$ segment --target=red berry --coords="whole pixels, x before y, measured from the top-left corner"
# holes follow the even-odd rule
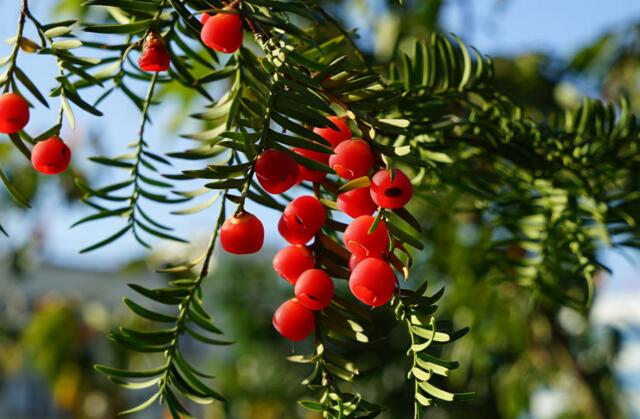
[[[158,33],[151,32],[145,39],[141,54],[138,63],[141,70],[149,72],[155,72],[168,71],[170,64],[170,57],[162,38]]]
[[[273,317],[272,322],[273,326],[281,335],[290,340],[295,341],[300,341],[306,338],[315,329],[315,317],[313,312],[304,307],[298,300],[294,298],[283,303],[276,311]]]
[[[334,169],[339,176],[348,179],[353,179],[367,175],[374,164],[374,155],[369,145],[364,141],[360,139],[352,139],[341,143],[334,149],[334,154],[330,156],[329,163],[330,167]]]
[[[255,172],[259,182],[263,189],[272,194],[279,194],[286,191],[298,183],[299,177],[298,163],[286,152],[271,149],[263,152],[258,158],[255,164]]]
[[[10,134],[15,133],[23,129],[29,121],[29,105],[27,101],[19,95],[14,93],[5,93],[0,98],[0,133]]]
[[[321,310],[328,306],[333,296],[334,290],[334,285],[332,280],[326,272],[320,269],[310,269],[301,274],[295,285],[295,293],[296,297],[301,304],[307,308],[314,311]]]
[[[315,197],[306,195],[297,198],[287,205],[278,225],[279,231],[283,238],[292,244],[305,244],[315,236],[325,223],[326,219],[326,211],[322,203]]]
[[[322,181],[325,177],[327,173],[317,170],[310,169],[302,164],[298,165],[301,180],[313,182],[318,182]],[[318,162],[328,166],[329,154],[302,148],[294,148],[291,150],[302,156],[307,158]]]
[[[352,137],[352,133],[347,123],[345,118],[342,118],[334,116],[329,116],[328,119],[339,129],[337,130],[331,127],[321,127],[314,128],[313,132],[317,134],[331,144],[331,147],[335,149],[340,143],[349,139]]]
[[[363,260],[367,258],[366,257],[362,257],[355,254],[352,254],[349,259],[348,265],[350,271],[353,271],[358,264]]]
[[[211,15],[207,13],[203,13],[200,17],[200,21],[202,25],[205,25],[208,20],[212,17]]]
[[[283,217],[282,216],[279,220],[277,227],[280,234],[288,243],[295,244],[306,244],[312,237],[309,236],[308,233],[294,230],[291,230],[288,226]]]
[[[362,302],[370,306],[376,307],[381,306],[390,301],[393,296],[396,285],[396,277],[391,267],[385,261],[374,258],[367,258],[360,262],[351,273],[349,281],[349,286],[353,295]]]
[[[377,206],[373,201],[368,187],[362,187],[364,188],[359,188],[340,194],[337,199],[337,205],[340,210],[353,218],[356,218],[363,215],[371,215],[376,211]]]
[[[246,212],[237,216],[233,216],[225,221],[220,230],[220,241],[223,249],[229,253],[236,254],[250,254],[258,252],[263,247],[264,237],[264,228],[262,222],[254,215]]]
[[[371,197],[376,204],[384,208],[393,209],[401,208],[408,203],[412,196],[413,190],[410,180],[401,170],[393,170],[393,179],[389,170],[380,170],[372,177],[370,191]]]
[[[273,260],[273,268],[281,277],[293,285],[295,285],[300,275],[306,270],[311,269],[315,266],[315,259],[312,253],[307,247],[299,245],[293,245],[281,249],[275,256]]]
[[[65,171],[69,164],[71,159],[71,151],[59,136],[54,136],[44,141],[38,142],[34,147],[31,154],[32,165],[38,172],[49,175],[53,175],[61,173]]]
[[[225,53],[234,53],[241,47],[243,39],[243,30],[241,17],[237,14],[221,13],[202,20],[204,20],[203,27],[201,31],[201,40],[206,46],[217,51]]]
[[[378,258],[383,256],[386,252],[389,244],[388,230],[384,221],[380,220],[374,231],[369,234],[369,230],[374,223],[375,217],[371,216],[360,216],[351,222],[346,229],[343,237],[345,245],[350,252],[360,257]]]

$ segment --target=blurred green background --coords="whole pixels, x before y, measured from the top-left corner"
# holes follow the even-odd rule
[[[417,200],[412,208],[425,227],[426,250],[416,257],[415,278],[429,278],[433,288],[447,287],[439,317],[452,319],[457,327],[471,326],[471,333],[453,346],[451,357],[462,362],[449,381],[454,391],[476,391],[477,397],[471,402],[440,405],[429,411],[428,418],[528,419],[559,418],[640,418],[640,284],[635,254],[602,250],[602,261],[614,269],[614,275],[600,275],[595,304],[590,312],[580,314],[495,275],[484,248],[496,227],[484,219],[457,215],[449,209],[463,204],[461,196],[443,196],[437,206]],[[109,418],[136,401],[91,369],[95,362],[138,366],[153,365],[146,357],[132,357],[107,341],[108,330],[131,321],[121,302],[129,282],[158,285],[168,278],[150,273],[162,263],[192,253],[189,247],[161,243],[149,254],[127,239],[89,256],[77,256],[78,249],[115,228],[107,222],[69,230],[69,225],[88,211],[74,202],[78,195],[70,174],[58,180],[42,181],[12,155],[6,141],[1,141],[0,154],[25,195],[33,196],[34,210],[20,213],[6,196],[0,196],[0,219],[12,236],[0,240],[0,418]],[[434,30],[457,33],[470,44],[495,58],[497,85],[538,120],[576,105],[585,94],[611,100],[626,94],[640,112],[640,3],[629,0],[547,0],[534,2],[523,0],[414,0],[399,8],[395,1],[364,0],[326,1],[326,6],[348,26],[358,28],[360,44],[372,61],[386,62],[417,37],[424,37]],[[282,244],[272,230],[272,238],[259,256],[230,258],[218,253],[205,290],[208,307],[236,345],[219,350],[193,345],[189,353],[216,376],[216,385],[230,402],[196,410],[199,418],[259,419],[312,417],[295,406],[306,390],[297,384],[305,375],[305,367],[289,364],[284,356],[305,349],[305,343],[293,345],[280,338],[271,327],[272,312],[291,293],[287,284],[271,272],[270,259]],[[357,390],[390,409],[380,417],[397,419],[410,418],[412,393],[406,380],[405,339],[392,329],[388,339],[376,345],[362,361],[372,369],[364,373]],[[65,134],[77,151],[72,174],[100,180],[109,176],[82,160],[100,150],[119,152],[134,134],[138,116],[128,103],[114,99],[103,104],[106,119],[81,118],[78,131]],[[187,91],[167,89],[149,138],[158,138],[158,149],[175,149],[179,133],[189,125],[186,108],[202,105]],[[58,0],[32,4],[33,11],[45,22],[86,12],[78,0]],[[187,220],[167,219],[187,236],[194,238],[192,246],[200,248],[212,213],[207,212]],[[12,37],[19,8],[15,0],[1,0],[0,38]],[[45,87],[55,72],[36,57],[26,57],[22,67]],[[167,416],[158,405],[135,418],[159,418]],[[50,121],[54,111],[37,110],[33,121]],[[522,248],[507,249],[510,258],[522,258]],[[393,327],[393,320],[378,313],[380,323]],[[167,218],[165,208],[156,208],[158,218]],[[262,211],[262,216],[275,221],[275,215]],[[10,46],[2,46],[0,55],[8,54]],[[83,16],[95,22],[103,15]]]

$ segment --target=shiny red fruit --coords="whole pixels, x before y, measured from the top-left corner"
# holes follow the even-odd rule
[[[390,301],[393,296],[396,285],[396,277],[391,267],[384,260],[372,258],[367,258],[360,262],[351,273],[349,281],[349,287],[353,295],[363,303],[373,307],[381,306]]]
[[[211,15],[207,13],[203,13],[200,17],[200,23],[203,25],[205,25],[208,20],[212,17]]]
[[[390,170],[380,170],[372,177],[371,182],[370,191],[372,200],[378,205],[383,208],[392,209],[400,208],[406,205],[410,200],[413,193],[413,189],[409,179],[401,170],[393,169],[393,178]]]
[[[38,142],[34,147],[31,154],[31,161],[34,168],[39,172],[48,175],[60,174],[66,170],[71,160],[71,151],[59,136],[54,136],[44,141]]]
[[[369,145],[364,141],[360,139],[352,139],[341,143],[334,149],[334,154],[330,156],[329,163],[330,167],[334,169],[339,176],[346,179],[353,179],[367,175],[374,165],[374,155]]]
[[[304,181],[316,182],[320,182],[326,177],[326,173],[321,171],[315,170],[308,168],[302,164],[298,164],[299,171],[300,175],[300,179]],[[329,154],[302,148],[294,148],[291,150],[302,156],[307,158],[318,162],[328,166],[328,163],[330,155]]]
[[[246,212],[237,216],[233,216],[225,221],[220,230],[220,242],[224,250],[229,253],[242,255],[243,254],[250,254],[258,252],[262,248],[264,241],[264,228],[262,222],[254,215]]]
[[[271,149],[263,152],[258,158],[255,164],[255,171],[258,181],[264,190],[273,194],[279,194],[286,191],[298,183],[299,177],[299,171],[297,162],[291,156],[285,152]]]
[[[298,300],[294,298],[285,302],[278,308],[273,317],[272,322],[275,329],[284,337],[292,341],[301,341],[311,334],[315,327],[315,317],[313,312],[303,306]]]
[[[329,116],[328,119],[339,129],[337,130],[331,127],[314,128],[313,132],[317,134],[331,144],[331,147],[335,149],[341,142],[351,139],[352,133],[347,123],[345,118],[338,117],[334,116]]]
[[[0,98],[0,133],[10,134],[15,133],[23,129],[28,123],[30,114],[28,102],[24,98],[17,94],[13,93],[5,93]]]
[[[162,37],[159,34],[151,32],[145,39],[142,51],[138,63],[141,70],[149,72],[155,72],[168,71],[170,64],[170,57]]]
[[[334,285],[332,280],[328,274],[322,269],[309,269],[301,274],[295,286],[295,295],[299,302],[308,309],[316,311],[324,309],[330,304],[334,291]]]
[[[315,264],[315,259],[312,253],[307,247],[299,245],[293,245],[281,249],[275,256],[273,260],[273,268],[281,277],[293,285],[295,285],[300,275],[307,270],[314,268]]]
[[[306,195],[297,198],[287,205],[281,218],[278,225],[279,231],[283,238],[292,244],[305,244],[315,236],[320,231],[326,220],[326,211],[323,204],[316,198],[312,196]]]
[[[364,188],[359,188],[340,194],[337,199],[337,205],[340,210],[351,217],[356,218],[363,215],[370,215],[374,213],[378,207],[371,197],[370,191],[368,187],[362,187]]]
[[[241,47],[243,40],[243,34],[242,19],[238,14],[220,13],[204,19],[203,27],[201,31],[201,40],[206,46],[217,51],[225,53],[234,53]]]
[[[350,252],[362,258],[367,257],[379,258],[385,254],[389,245],[389,241],[388,230],[384,221],[380,220],[374,231],[368,233],[374,222],[375,217],[371,216],[360,216],[351,222],[346,229],[343,237],[345,245]]]
[[[367,258],[366,257],[362,257],[355,254],[351,254],[348,264],[350,272],[351,271],[353,271],[356,266],[363,260]]]
[[[313,236],[309,236],[309,234],[305,232],[290,229],[282,216],[279,220],[277,227],[280,234],[288,243],[294,244],[298,244],[303,245],[310,241]]]

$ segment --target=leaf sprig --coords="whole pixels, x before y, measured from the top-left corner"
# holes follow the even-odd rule
[[[223,198],[215,226],[207,249],[200,257],[189,263],[168,268],[160,271],[177,277],[169,281],[168,287],[153,289],[146,288],[136,284],[130,284],[131,288],[139,294],[159,305],[172,307],[172,313],[148,308],[128,299],[124,299],[125,304],[137,315],[152,322],[162,324],[162,328],[149,331],[123,328],[109,336],[112,340],[133,351],[144,353],[162,353],[163,361],[159,367],[148,370],[133,370],[116,368],[99,365],[95,369],[107,375],[111,381],[126,388],[135,390],[156,387],[156,391],[143,403],[122,413],[125,414],[137,412],[148,407],[157,400],[165,401],[174,418],[190,416],[178,394],[198,404],[208,404],[215,400],[224,401],[223,397],[205,382],[213,377],[203,372],[189,361],[182,352],[180,345],[186,335],[206,345],[228,345],[233,343],[217,338],[222,332],[204,308],[202,298],[202,283],[209,274],[209,268],[217,240],[219,228],[225,217],[225,198]],[[201,266],[198,273],[194,273],[193,268]]]
[[[473,397],[473,393],[451,393],[432,383],[436,377],[447,377],[450,371],[459,367],[456,362],[444,360],[433,353],[435,346],[448,344],[462,337],[467,333],[469,329],[463,329],[453,333],[444,332],[432,315],[437,308],[435,304],[443,296],[444,288],[429,297],[424,295],[429,283],[425,281],[419,288],[414,291],[409,289],[402,289],[396,294],[393,305],[394,310],[397,320],[404,323],[412,344],[406,353],[413,361],[407,377],[414,380],[414,419],[422,417],[423,408],[433,405],[434,399],[449,402],[467,400]]]
[[[358,367],[339,353],[339,347],[362,347],[370,341],[362,324],[370,324],[371,319],[369,314],[352,303],[336,296],[330,307],[316,314],[316,322],[317,326],[315,352],[311,355],[294,355],[287,358],[291,362],[314,365],[310,375],[301,382],[313,391],[320,393],[318,401],[301,400],[300,405],[312,411],[322,412],[323,417],[334,419],[345,417],[356,418],[371,418],[377,416],[384,408],[366,400],[361,394],[344,392],[340,386],[340,382],[352,382],[360,373]]]

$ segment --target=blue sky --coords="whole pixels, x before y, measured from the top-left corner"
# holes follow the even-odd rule
[[[636,21],[640,18],[640,2],[634,0],[453,0],[444,15],[445,26],[451,31],[459,34],[486,54],[509,54],[526,51],[540,50],[560,56],[566,56],[595,38],[598,34],[608,30],[620,30],[628,23]]]

